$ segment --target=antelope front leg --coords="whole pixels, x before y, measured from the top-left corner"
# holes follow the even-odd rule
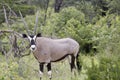
[[[44,67],[44,63],[40,63],[39,66],[39,70],[40,68],[39,72],[40,76],[40,80],[42,80],[43,72]]]
[[[51,67],[51,63],[48,63],[47,66],[49,79],[51,80],[52,78],[52,74]]]

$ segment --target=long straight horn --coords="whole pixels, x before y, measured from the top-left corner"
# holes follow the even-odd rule
[[[36,36],[36,30],[38,26],[38,13],[40,12],[37,11],[35,23],[34,29],[34,33]]]
[[[24,26],[26,30],[28,35],[30,35],[29,31],[27,30],[29,30],[28,26],[23,17],[21,11],[19,11],[19,13],[24,24]]]

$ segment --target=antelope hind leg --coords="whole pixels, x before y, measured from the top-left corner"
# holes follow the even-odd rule
[[[48,63],[47,65],[48,75],[50,80],[52,79],[52,74],[51,67],[51,63]]]

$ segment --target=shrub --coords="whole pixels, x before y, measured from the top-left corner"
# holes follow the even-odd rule
[[[87,73],[88,75],[88,79],[86,80],[119,80],[120,78],[119,74],[120,72],[120,63],[119,58],[114,55],[113,54],[111,58],[110,55],[105,55],[101,57],[100,56],[100,60],[99,67],[95,66],[94,63],[93,63],[91,68],[89,68]]]

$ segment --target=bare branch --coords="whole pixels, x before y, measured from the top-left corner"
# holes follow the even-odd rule
[[[10,27],[9,23],[8,22],[6,11],[5,7],[3,5],[4,12],[5,22],[6,22],[8,27]]]
[[[30,55],[31,51],[30,51],[26,54],[22,54],[19,56],[24,57]]]
[[[19,33],[11,30],[1,30],[0,32],[0,36],[4,34],[5,33],[13,33],[17,36],[22,37],[22,34]]]
[[[4,51],[5,57],[6,55],[6,58],[10,55],[8,54],[12,55],[10,53],[14,52],[14,57],[17,56],[18,57],[22,56],[23,57],[28,55],[30,54],[21,55],[21,51],[22,52],[20,48],[17,44],[17,37],[22,37],[22,34],[19,33],[15,31],[11,30],[0,30],[0,36],[6,34],[7,33],[12,35],[10,36],[8,36],[8,38],[10,42],[7,44],[10,44],[9,48],[10,47],[9,51],[5,51],[7,52]],[[9,18],[11,15],[9,15],[9,17],[7,17],[7,15],[6,10],[4,5],[3,7],[4,13],[5,21],[8,27],[9,26],[10,28],[10,25],[8,21]],[[26,30],[28,35],[29,35],[28,28],[28,27],[20,11],[19,11],[21,18],[24,23],[24,26]],[[13,10],[8,6],[7,7],[9,8],[10,12],[10,14],[14,14],[13,15],[17,17],[17,15],[13,12],[15,11],[11,11]],[[25,47],[23,51],[27,50],[26,49]],[[37,23],[37,18],[36,20],[36,25]],[[2,50],[3,52],[3,49]]]
[[[3,5],[7,6],[10,11],[9,14],[12,13],[16,18],[17,16],[17,14],[11,9],[9,5],[5,4]]]
[[[28,26],[23,17],[21,11],[19,11],[19,13],[24,24],[24,26],[26,30],[28,35],[30,34],[28,30],[29,30]]]

